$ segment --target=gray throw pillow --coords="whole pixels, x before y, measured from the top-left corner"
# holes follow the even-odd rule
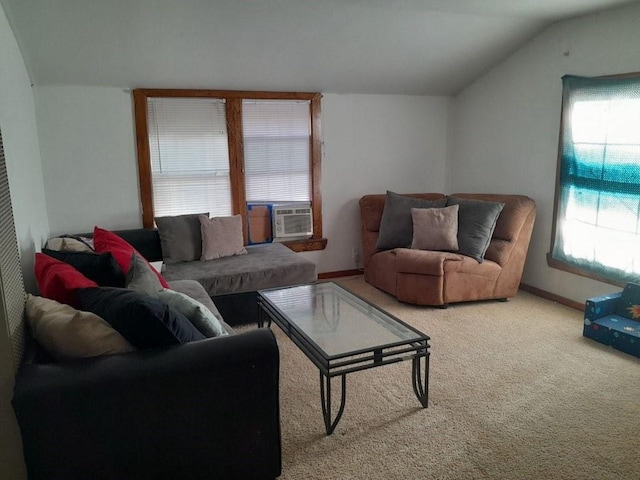
[[[132,255],[130,266],[125,278],[125,287],[139,293],[153,296],[159,291],[163,289],[163,287],[153,269],[144,259],[134,252]]]
[[[192,323],[195,328],[207,338],[228,335],[221,323],[222,317],[219,317],[203,304],[183,293],[169,289],[165,289],[158,292],[153,296],[163,301],[181,313]]]
[[[377,245],[377,249],[410,248],[413,238],[413,221],[411,211],[412,208],[441,208],[447,206],[447,198],[435,200],[426,200],[410,197],[387,191],[383,212],[381,220]]]
[[[497,220],[504,206],[504,203],[491,202],[469,199],[465,199],[453,197],[448,197],[448,206],[455,205],[459,205],[458,216],[458,253],[471,257],[480,263],[482,263],[494,231]]]
[[[160,238],[163,257],[163,263],[168,264],[189,261],[200,260],[202,253],[202,240],[199,216],[204,214],[207,218],[210,213],[202,213],[200,214],[190,214],[174,216],[156,217],[155,220]]]

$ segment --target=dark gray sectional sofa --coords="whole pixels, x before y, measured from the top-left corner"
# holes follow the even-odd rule
[[[281,445],[279,407],[279,352],[273,333],[268,329],[256,329],[235,333],[229,323],[245,323],[223,314],[223,327],[232,334],[184,344],[114,355],[58,362],[46,361],[32,339],[16,378],[13,405],[21,430],[25,460],[30,480],[115,479],[273,479],[281,474]],[[248,254],[215,261],[168,265],[164,275],[170,287],[199,300],[215,313],[217,309],[211,297],[222,299],[254,294],[257,289],[309,282],[316,280],[315,264],[299,257],[281,244],[247,247]],[[115,232],[136,248],[149,261],[162,260],[162,253],[158,232],[152,228]],[[255,303],[249,306],[248,314],[258,311]]]

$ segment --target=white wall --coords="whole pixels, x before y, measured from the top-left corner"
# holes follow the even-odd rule
[[[35,87],[35,99],[42,157],[42,167],[45,180],[46,203],[52,235],[68,233],[91,232],[95,224],[109,229],[135,228],[142,226],[138,180],[132,100],[130,91],[117,88],[87,87]]]
[[[48,234],[48,224],[44,200],[44,191],[32,93],[28,75],[14,36],[8,23],[4,11],[0,5],[0,95],[0,121],[17,236],[25,280],[26,288],[33,290],[35,283],[32,275],[35,248]],[[3,478],[18,479],[27,478],[23,460],[20,434],[10,402],[12,397],[14,381],[14,370],[9,333],[4,311],[4,302],[0,301],[0,355],[0,464]]]
[[[27,291],[35,291],[35,282],[33,276],[34,254],[42,242],[48,235],[49,227],[44,194],[43,178],[31,83],[15,39],[2,8],[0,10],[0,123],[7,166],[16,231]]]
[[[377,95],[348,95],[326,94],[323,98],[324,157],[322,164],[323,234],[328,240],[327,248],[323,251],[308,253],[307,257],[315,261],[320,272],[332,272],[356,268],[351,256],[352,246],[361,250],[360,218],[358,201],[361,196],[372,193],[385,193],[387,189],[398,192],[441,191],[445,188],[448,124],[450,113],[450,98],[444,97]]]
[[[547,267],[546,261],[551,235],[561,101],[561,78],[565,73],[592,76],[640,71],[640,6],[635,5],[554,25],[527,44],[503,63],[486,74],[454,99],[452,160],[450,171],[452,190],[527,194],[535,199],[538,207],[538,214],[523,280],[526,284],[581,302],[590,296],[616,291],[617,287]]]
[[[315,261],[320,272],[354,269],[350,248],[361,245],[357,200],[366,193],[384,193],[387,188],[398,192],[440,190],[445,187],[448,128],[450,117],[450,98],[440,97],[324,94],[323,101],[324,156],[322,166],[323,232],[328,241],[327,250],[302,254]],[[47,204],[52,234],[90,231],[95,224],[111,229],[140,227],[141,220],[132,105],[130,92],[115,88],[37,86],[35,96],[40,137]]]

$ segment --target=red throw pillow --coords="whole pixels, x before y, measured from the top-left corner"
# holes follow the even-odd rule
[[[142,258],[144,258],[134,247],[113,232],[95,226],[93,235],[94,249],[99,253],[110,252],[125,274],[129,271],[132,255],[134,252]],[[169,288],[169,285],[159,272],[145,259],[158,278],[163,288]]]
[[[80,288],[97,287],[98,285],[92,280],[90,280],[69,264],[61,261],[42,253],[36,253],[34,271],[36,280],[41,296],[47,298],[78,308],[79,302],[76,295],[76,291]]]

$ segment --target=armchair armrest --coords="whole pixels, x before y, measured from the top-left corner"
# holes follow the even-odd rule
[[[585,318],[591,321],[594,321],[600,318],[613,314],[615,311],[617,303],[622,293],[618,292],[619,293],[614,293],[590,298],[586,300],[585,309]]]
[[[279,357],[277,344],[270,329],[259,329],[236,335],[213,338],[177,346],[63,363],[24,365],[17,375],[13,403],[22,434],[25,459],[30,479],[57,479],[230,478],[276,478],[281,472],[281,457],[279,407]]]

